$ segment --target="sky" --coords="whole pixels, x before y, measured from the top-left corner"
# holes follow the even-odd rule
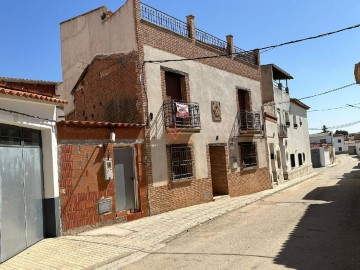
[[[229,34],[233,35],[235,45],[246,50],[254,49],[320,34],[340,29],[360,23],[360,0],[317,0],[304,0],[300,1],[290,0],[261,1],[245,0],[225,0],[220,2],[211,0],[142,0],[146,4],[183,21],[188,14],[195,15],[196,27],[223,40]],[[20,0],[3,0],[0,28],[0,77],[22,78],[39,80],[62,81],[60,38],[60,23],[66,20],[101,6],[106,6],[110,11],[115,11],[123,5],[126,0],[63,0],[59,1],[39,0],[32,1]],[[261,54],[261,64],[276,64],[294,77],[289,83],[291,97],[299,98],[334,89],[354,82],[354,64],[360,61],[360,27],[331,36],[277,48]],[[345,89],[314,98],[302,100],[314,110],[332,108],[359,103],[359,109],[351,107],[344,109],[308,113],[309,128],[320,128],[324,125],[330,127],[360,121],[360,86],[356,85]],[[360,124],[340,129],[352,132],[360,132]]]

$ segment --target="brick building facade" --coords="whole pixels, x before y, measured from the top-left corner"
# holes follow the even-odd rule
[[[150,214],[155,214],[212,200],[214,195],[223,195],[238,196],[271,188],[271,182],[269,177],[264,134],[262,130],[263,120],[261,109],[262,101],[260,85],[261,75],[258,51],[245,52],[234,45],[232,36],[227,36],[226,42],[218,39],[196,28],[193,16],[187,16],[187,23],[183,23],[136,0],[129,0],[113,14],[103,7],[61,23],[63,72],[65,93],[72,92],[74,100],[73,108],[68,108],[67,119],[77,120],[142,123],[147,125],[144,136]],[[194,60],[161,62],[156,60],[205,57],[225,54],[229,56]],[[82,74],[75,67],[78,62],[90,63]],[[77,33],[80,25],[95,31]],[[212,154],[216,145],[221,156]],[[223,183],[214,183],[214,177]],[[218,191],[217,186],[225,187]]]
[[[60,197],[62,234],[70,234],[111,223],[127,221],[137,219],[148,215],[147,208],[147,193],[143,149],[143,141],[144,131],[142,125],[83,121],[63,121],[57,124],[59,144],[58,151],[59,155],[60,181]],[[136,187],[135,193],[138,197],[133,209],[122,209],[118,207],[117,199],[122,199],[115,186],[121,184],[117,168],[117,161],[113,154],[117,149],[130,149],[134,152],[133,167],[135,175]],[[113,177],[105,180],[104,167],[104,160],[110,160],[113,164]],[[108,209],[103,213],[99,207],[109,201]],[[115,141],[110,141],[110,133],[115,134]]]

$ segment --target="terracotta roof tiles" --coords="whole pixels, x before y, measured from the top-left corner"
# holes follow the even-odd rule
[[[49,102],[62,104],[66,104],[69,103],[65,100],[39,94],[28,92],[17,90],[10,89],[8,88],[0,87],[0,94],[22,97],[26,98],[35,99],[37,100]]]

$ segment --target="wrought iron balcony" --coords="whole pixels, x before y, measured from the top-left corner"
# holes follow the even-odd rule
[[[280,124],[278,125],[278,129],[279,133],[278,134],[280,138],[287,138],[288,136],[288,130],[286,125],[284,124]]]
[[[260,112],[252,111],[241,111],[237,116],[238,127],[239,133],[257,133],[262,131],[261,118],[261,114]]]
[[[180,129],[185,132],[199,132],[201,128],[200,115],[199,104],[195,102],[187,102],[176,100],[170,100],[163,103],[164,118],[165,128],[175,128]]]

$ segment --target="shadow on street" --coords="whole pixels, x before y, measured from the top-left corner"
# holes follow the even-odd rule
[[[345,173],[335,186],[321,187],[317,188],[306,195],[303,199],[307,200],[326,201],[322,204],[311,204],[302,218],[285,243],[284,243],[280,252],[274,260],[275,264],[282,265],[294,269],[305,270],[356,269],[360,269],[360,178],[359,165],[353,168],[351,173]]]

